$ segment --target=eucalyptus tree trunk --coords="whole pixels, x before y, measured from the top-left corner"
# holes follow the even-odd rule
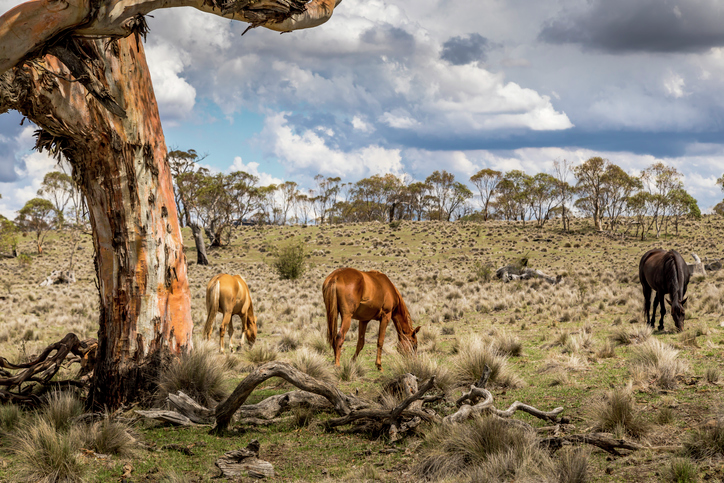
[[[93,405],[113,407],[134,399],[153,379],[165,353],[176,353],[191,345],[192,325],[186,263],[166,155],[166,147],[142,45],[133,36],[106,44],[103,40],[68,40],[68,50],[82,52],[90,57],[92,73],[102,84],[111,98],[122,101],[125,117],[118,116],[88,95],[80,82],[70,82],[71,73],[56,57],[48,55],[7,73],[4,80],[11,76],[15,95],[11,106],[38,124],[37,148],[67,158],[73,169],[73,174],[88,203],[96,256],[95,265],[100,301],[99,353],[91,397]]]
[[[147,33],[144,15],[158,8],[190,6],[206,12],[283,32],[320,25],[330,18],[338,0],[153,0],[31,0],[14,8],[0,16],[0,114],[12,109],[20,112],[40,127],[35,148],[66,158],[72,166],[74,178],[86,200],[92,229],[100,304],[97,363],[88,405],[108,409],[136,400],[154,386],[164,358],[191,348],[192,325],[187,269],[164,137],[141,38]]]

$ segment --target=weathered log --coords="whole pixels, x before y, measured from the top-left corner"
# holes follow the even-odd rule
[[[694,264],[687,264],[689,271],[690,276],[706,276],[706,271],[704,265],[698,255],[692,252],[692,257],[694,260]]]
[[[346,396],[336,387],[328,383],[319,381],[300,371],[289,364],[282,362],[274,361],[259,366],[242,381],[228,398],[217,406],[215,413],[216,425],[213,432],[222,432],[227,428],[233,416],[242,405],[257,385],[272,377],[280,377],[299,388],[325,397],[331,404],[336,412],[341,415],[346,415],[350,413],[350,398]]]
[[[316,410],[328,410],[333,409],[333,405],[323,396],[306,391],[296,390],[287,393],[271,396],[256,404],[252,405],[244,405],[239,408],[236,413],[240,418],[249,419],[272,419],[277,417],[283,412],[299,407],[307,407]]]
[[[196,424],[213,424],[214,419],[213,410],[203,407],[183,392],[179,390],[177,394],[169,394],[167,397],[167,404],[177,412],[183,415]]]
[[[264,477],[275,477],[273,465],[268,462],[258,458],[260,447],[258,440],[252,440],[246,448],[228,452],[215,462],[216,466],[222,471],[222,475],[227,478],[232,478],[246,475],[257,478]]]
[[[422,396],[436,384],[434,375],[418,390],[407,397],[392,410],[378,409],[355,410],[343,417],[330,419],[324,423],[326,430],[364,419],[371,420],[376,428],[382,431],[387,426],[392,441],[399,439],[402,433],[417,426],[422,421],[439,421],[439,416],[421,410]],[[408,377],[403,376],[401,387],[407,392],[416,389],[416,383]],[[407,409],[416,402],[415,407],[420,409]]]
[[[526,280],[534,278],[540,278],[552,284],[557,284],[562,280],[562,276],[552,277],[539,270],[535,270],[531,268],[520,268],[515,266],[509,265],[500,268],[496,270],[496,277],[504,282],[508,282],[516,280]]]
[[[188,427],[189,426],[197,426],[197,424],[187,417],[175,411],[165,410],[134,410],[135,413],[146,418],[159,420],[160,421],[175,425]]]
[[[49,286],[59,284],[71,284],[76,283],[75,275],[73,271],[54,270],[44,281],[40,283],[40,286]]]

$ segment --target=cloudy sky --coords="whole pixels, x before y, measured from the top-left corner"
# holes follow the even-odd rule
[[[205,163],[223,171],[241,169],[260,176],[263,184],[291,179],[309,188],[316,173],[352,181],[377,173],[405,173],[422,180],[435,169],[447,169],[464,181],[484,166],[504,170],[549,171],[555,158],[578,163],[599,154],[634,174],[658,160],[675,167],[684,174],[686,187],[705,211],[724,197],[715,180],[724,173],[724,1],[711,0],[481,0],[465,2],[446,0],[343,0],[328,23],[315,29],[284,34],[256,28],[241,36],[246,26],[187,8],[153,12],[146,50],[169,147],[208,154]],[[36,192],[43,174],[54,167],[54,161],[31,151],[33,126],[21,126],[18,113],[0,114],[0,213],[10,216]],[[18,0],[0,0],[0,12],[12,7]]]

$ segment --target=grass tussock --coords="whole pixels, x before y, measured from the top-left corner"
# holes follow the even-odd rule
[[[295,352],[291,360],[291,364],[300,371],[318,380],[330,383],[334,383],[336,379],[334,374],[331,370],[329,361],[322,355],[306,348],[303,348]]]
[[[634,347],[631,360],[634,367],[634,373],[638,379],[645,378],[645,382],[653,381],[655,385],[663,389],[671,389],[675,387],[678,379],[688,371],[688,364],[679,358],[679,351],[666,344],[661,342],[657,339],[651,339],[646,342],[638,346]]]
[[[50,424],[58,431],[66,431],[73,424],[73,420],[82,414],[84,409],[83,402],[70,392],[52,391],[48,396],[46,404],[40,412],[40,416]]]
[[[337,370],[337,376],[340,380],[345,382],[354,381],[364,376],[366,372],[362,363],[358,360],[350,358],[341,358],[340,366]]]
[[[92,449],[97,453],[115,455],[123,457],[133,456],[136,452],[137,446],[137,439],[130,427],[126,424],[106,417],[101,420],[94,423],[88,426],[84,434],[84,447]]]
[[[535,481],[539,476],[544,482],[553,471],[551,460],[547,453],[539,447],[535,434],[509,424],[495,417],[476,417],[464,423],[449,425],[437,425],[429,431],[425,440],[419,449],[420,459],[413,471],[418,477],[433,480],[494,482],[503,481]]]
[[[253,365],[258,365],[276,360],[278,357],[278,351],[276,348],[265,343],[257,343],[250,349],[243,354],[245,360],[246,360]]]
[[[565,449],[559,452],[556,464],[556,471],[559,483],[585,483],[589,481],[589,467],[588,460],[591,452],[586,448],[577,447]]]
[[[707,423],[690,434],[688,438],[684,443],[684,454],[696,459],[701,459],[724,455],[724,419],[720,417]]]
[[[434,375],[436,379],[436,384],[438,388],[445,392],[453,389],[455,381],[453,377],[444,365],[439,364],[437,360],[424,353],[416,354],[394,354],[386,360],[390,361],[385,364],[386,369],[382,378],[381,386],[387,386],[399,379],[399,377],[407,373],[410,373],[417,377],[421,384],[425,382]]]
[[[675,457],[671,459],[669,465],[664,474],[666,481],[673,483],[694,483],[699,480],[697,476],[699,472],[697,465],[688,458]]]
[[[66,431],[58,431],[51,421],[41,417],[37,421],[21,430],[16,434],[13,445],[16,458],[13,468],[14,481],[41,483],[73,483],[83,481],[86,471],[86,466],[79,457],[79,451],[83,442],[82,430],[77,427],[70,428]]]
[[[640,344],[648,340],[653,335],[653,328],[646,324],[636,324],[631,330],[621,326],[617,327],[610,336],[611,340],[618,345],[623,345]]]
[[[452,363],[455,382],[460,386],[467,386],[478,381],[482,375],[486,365],[491,368],[490,383],[503,387],[514,388],[522,387],[525,383],[509,368],[507,357],[499,354],[497,347],[494,343],[487,343],[481,339],[476,338],[471,340],[460,343],[457,354]]]
[[[0,430],[4,433],[11,433],[17,428],[22,420],[23,414],[22,410],[18,406],[11,404],[2,404],[0,407]]]
[[[649,425],[640,412],[636,407],[636,402],[630,390],[628,389],[621,390],[617,389],[608,392],[592,404],[589,410],[591,419],[594,421],[596,430],[608,432],[621,435],[628,435],[637,438],[643,437],[648,431]]]
[[[210,408],[227,396],[226,388],[225,367],[223,357],[218,354],[213,344],[197,344],[193,351],[186,353],[175,359],[163,370],[159,378],[157,398],[164,401],[168,394],[174,394],[181,390],[201,404]]]

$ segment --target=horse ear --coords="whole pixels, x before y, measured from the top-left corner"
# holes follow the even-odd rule
[[[421,328],[421,326],[416,327],[413,331],[413,334],[417,334]]]
[[[688,301],[688,296],[687,298],[684,298],[684,300],[682,300],[681,304],[682,306],[686,304],[687,299]]]

